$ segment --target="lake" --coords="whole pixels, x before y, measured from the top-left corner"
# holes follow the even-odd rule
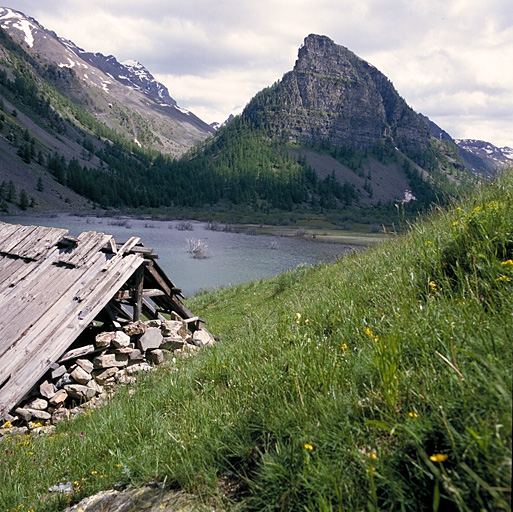
[[[177,287],[181,288],[186,296],[191,296],[200,291],[272,277],[288,269],[292,269],[302,264],[312,264],[323,261],[334,261],[339,257],[355,249],[351,246],[343,244],[317,242],[296,237],[283,237],[263,235],[256,235],[207,229],[207,222],[186,221],[193,230],[181,230],[184,221],[156,221],[152,220],[99,217],[82,217],[63,214],[54,216],[0,216],[1,221],[26,225],[39,225],[69,229],[69,235],[76,236],[84,231],[97,231],[113,235],[117,243],[121,243],[133,236],[139,236],[144,246],[153,248],[160,265]],[[205,246],[209,257],[203,259],[195,258],[188,252],[189,240],[200,240]]]

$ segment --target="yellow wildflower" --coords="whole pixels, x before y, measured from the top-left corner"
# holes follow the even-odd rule
[[[436,291],[437,289],[437,284],[433,281],[432,280],[428,282],[429,286],[429,287],[431,291]]]
[[[300,323],[299,322],[301,318],[301,313],[297,312],[295,316],[295,319],[296,323]]]
[[[376,453],[375,452],[371,452],[369,455],[370,459],[373,460],[377,460],[378,457]]]
[[[408,416],[411,418],[418,418],[419,416],[417,412],[411,411],[408,414]]]
[[[456,227],[457,226],[461,223],[457,220],[452,222],[452,226]]]
[[[447,461],[448,455],[446,454],[433,454],[435,455],[432,455],[428,458],[433,462],[444,462],[446,459]]]
[[[508,259],[508,260],[501,262],[501,265],[507,267],[513,267],[513,261],[512,259]]]
[[[341,349],[344,350],[348,350],[348,346],[347,343],[343,343],[341,346]]]
[[[8,429],[12,428],[12,424],[11,421],[6,421],[2,426],[2,428]]]
[[[303,447],[304,447],[304,449],[308,451],[312,451],[314,450],[314,446],[313,445],[309,443],[305,443]]]
[[[379,337],[377,336],[374,337],[374,342],[378,342],[379,341]]]
[[[367,327],[365,330],[365,334],[371,336],[373,335],[371,334],[373,334],[371,329],[369,328],[371,327]]]
[[[97,475],[98,473],[98,471],[96,470],[92,470],[91,473],[91,475]]]

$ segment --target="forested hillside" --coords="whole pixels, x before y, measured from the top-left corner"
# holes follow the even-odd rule
[[[365,211],[378,212],[379,221],[396,214],[396,205],[413,213],[461,193],[473,180],[452,141],[430,138],[428,126],[398,95],[386,77],[347,50],[320,36],[309,36],[300,50],[295,68],[274,85],[258,93],[243,112],[180,158],[174,158],[138,141],[128,140],[125,135],[103,123],[80,105],[87,103],[82,81],[72,70],[32,56],[0,29],[0,144],[2,173],[0,207],[3,211],[36,210],[53,196],[60,209],[100,208],[174,215],[185,209],[191,214],[212,215],[216,212],[241,212],[245,220],[275,222],[291,212],[321,216],[337,212],[336,224],[345,215],[359,216]]]

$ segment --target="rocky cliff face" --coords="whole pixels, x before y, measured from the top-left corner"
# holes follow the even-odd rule
[[[300,50],[293,70],[285,75],[279,83],[257,95],[247,108],[245,114],[256,122],[268,129],[271,135],[308,142],[318,142],[329,140],[331,145],[363,148],[370,147],[383,137],[391,137],[395,142],[427,146],[430,135],[428,126],[401,98],[385,75],[344,47],[337,45],[328,37],[309,34]]]

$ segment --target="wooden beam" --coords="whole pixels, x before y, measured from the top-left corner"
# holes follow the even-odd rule
[[[141,319],[142,309],[143,294],[144,284],[144,265],[141,265],[137,270],[134,275],[135,283],[134,291],[133,296],[134,294],[133,300],[134,306],[133,321],[136,322]]]

